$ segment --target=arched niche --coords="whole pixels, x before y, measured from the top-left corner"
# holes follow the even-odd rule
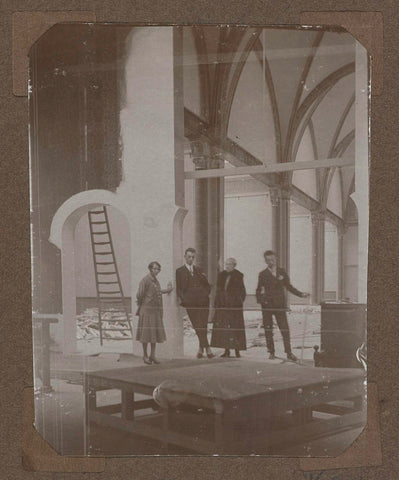
[[[62,307],[63,329],[63,349],[64,353],[71,353],[76,352],[77,348],[76,332],[77,328],[76,309],[76,266],[75,235],[76,227],[80,219],[91,210],[95,209],[104,205],[109,205],[119,210],[122,214],[126,214],[125,208],[117,199],[116,195],[111,192],[104,190],[89,190],[77,194],[71,197],[61,205],[54,216],[51,225],[49,241],[59,248],[61,252],[62,286]]]

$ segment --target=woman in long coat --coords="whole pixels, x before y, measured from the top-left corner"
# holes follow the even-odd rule
[[[246,340],[243,310],[243,303],[246,296],[246,292],[243,279],[244,275],[239,271],[235,269],[237,263],[234,258],[228,258],[225,263],[225,270],[218,275],[215,302],[216,309],[212,334],[211,346],[226,349],[222,357],[230,357],[230,349],[235,349],[236,357],[240,357],[240,350],[246,350]]]
[[[150,273],[143,278],[140,283],[137,294],[137,299],[138,309],[136,315],[140,315],[136,335],[136,340],[140,341],[143,345],[143,359],[145,364],[156,364],[161,363],[155,358],[156,343],[161,343],[166,340],[166,336],[163,321],[163,315],[162,294],[169,293],[174,289],[170,281],[166,289],[162,290],[156,277],[161,269],[161,265],[155,261],[149,264],[148,268]],[[151,345],[151,352],[149,357],[147,348],[149,342]]]

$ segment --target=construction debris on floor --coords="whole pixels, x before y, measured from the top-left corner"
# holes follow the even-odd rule
[[[99,327],[99,317],[98,308],[94,307],[92,308],[88,308],[81,314],[77,316],[77,339],[84,339],[88,340],[96,338],[100,336]],[[103,336],[106,338],[122,338],[131,339],[130,331],[119,331],[122,327],[126,326],[126,317],[124,312],[116,308],[109,308],[108,311],[102,314],[103,320],[103,329],[110,329],[116,331],[103,331]],[[129,314],[130,321],[132,321],[133,315]]]

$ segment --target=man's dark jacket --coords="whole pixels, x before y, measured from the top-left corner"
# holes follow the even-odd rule
[[[209,296],[211,289],[211,287],[204,273],[197,266],[193,266],[193,272],[194,276],[192,277],[187,267],[184,265],[176,270],[176,284],[177,296],[180,298],[182,307],[209,306]],[[198,286],[194,289],[190,287],[194,280]]]
[[[302,292],[298,290],[291,285],[289,277],[285,270],[281,268],[277,268],[275,277],[269,269],[267,268],[259,273],[258,284],[256,291],[257,304],[259,303],[265,308],[270,309],[277,308],[275,309],[287,308],[286,288],[291,293],[299,297],[302,297]],[[262,286],[264,290],[262,294]]]

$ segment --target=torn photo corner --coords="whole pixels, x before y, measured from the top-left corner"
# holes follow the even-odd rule
[[[57,23],[31,47],[29,77],[33,347],[35,398],[35,428],[60,455],[260,455],[334,457],[346,451],[366,426],[367,292],[370,61],[366,49],[351,35],[339,28],[224,25],[160,26],[102,23]]]

